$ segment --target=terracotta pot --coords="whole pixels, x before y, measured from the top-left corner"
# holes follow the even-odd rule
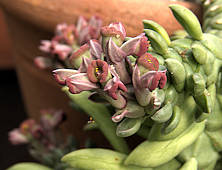
[[[7,27],[3,16],[3,12],[1,8],[0,10],[0,29],[1,27],[0,34],[0,55],[1,53],[0,58],[0,69],[12,69],[13,67],[13,61],[11,49],[11,44],[9,38]]]
[[[74,23],[79,15],[89,17],[93,15],[98,15],[104,20],[104,24],[107,24],[113,21],[121,21],[126,27],[128,36],[132,36],[142,32],[142,19],[151,19],[156,21],[165,27],[170,34],[175,30],[181,28],[176,22],[167,6],[172,2],[164,0],[152,1],[133,0],[129,1],[125,0],[118,0],[106,1],[106,3],[102,0],[88,1],[90,0],[81,0],[81,2],[77,0],[12,0],[1,0],[0,3],[4,9],[15,51],[15,63],[27,111],[30,116],[38,119],[39,109],[54,107],[62,109],[68,113],[69,119],[64,127],[65,131],[73,133],[81,142],[89,135],[103,147],[107,144],[102,136],[94,133],[95,132],[83,133],[81,129],[88,119],[87,116],[72,110],[69,105],[68,99],[57,84],[52,77],[51,72],[47,71],[39,70],[34,66],[33,61],[34,57],[41,54],[38,48],[41,39],[49,39],[51,36],[56,24],[63,22]],[[180,2],[180,3],[191,9],[200,17],[201,11],[201,7],[195,4]]]

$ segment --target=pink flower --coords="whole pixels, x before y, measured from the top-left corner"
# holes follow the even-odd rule
[[[65,114],[64,113],[62,110],[46,109],[48,110],[42,110],[41,112],[41,116],[40,121],[42,126],[45,131],[45,129],[48,130],[52,130],[60,125],[61,123],[64,119]]]
[[[142,66],[146,71],[146,72],[151,71],[158,71],[159,67],[159,63],[158,60],[149,53],[146,53],[144,54],[137,59],[137,62],[138,66]]]
[[[25,144],[29,142],[26,136],[21,133],[20,130],[21,129],[13,129],[13,130],[9,132],[9,141],[14,145]]]
[[[66,80],[66,84],[69,88],[69,91],[74,94],[77,94],[83,91],[87,91],[99,88],[95,83],[91,82],[88,78],[87,73],[77,73],[79,74],[75,74],[70,77],[69,76]]]
[[[79,69],[80,66],[83,60],[82,59],[83,57],[87,58],[91,58],[90,57],[89,51],[90,47],[88,44],[85,44],[78,49],[78,50],[73,53],[72,54],[69,58],[71,64],[74,68]]]
[[[71,69],[58,69],[53,71],[53,75],[56,80],[59,84],[64,85],[66,84],[66,79],[71,76],[75,74],[79,73],[79,71]]]
[[[42,134],[43,134],[43,130],[42,129],[35,121],[36,120],[30,119],[28,119],[23,122],[22,123],[19,128],[21,133],[29,138],[33,138],[37,139],[41,138]]]
[[[123,44],[121,47],[121,51],[122,50],[125,52],[126,56],[132,55],[141,56],[147,52],[149,45],[148,40],[144,33],[142,33],[142,34],[136,37],[132,38],[124,43]]]
[[[42,39],[41,44],[39,47],[40,50],[46,53],[50,53],[54,47],[53,46],[52,42],[49,40],[43,40]]]
[[[117,94],[119,90],[121,90],[125,92],[127,92],[127,88],[126,87],[117,77],[113,77],[113,79],[109,80],[104,88],[104,91],[107,91],[109,95],[110,96],[115,100],[119,99],[118,98]]]
[[[149,71],[143,75],[141,77],[140,72],[138,65],[135,65],[135,67],[133,71],[133,77],[132,77],[134,89],[135,95],[138,102],[141,106],[145,106],[149,104],[152,96],[151,91],[152,91],[157,88],[162,88],[165,86],[167,79],[166,74],[166,70],[160,71]]]
[[[89,66],[88,67],[87,73],[89,80],[95,83],[99,82],[102,83],[106,82],[109,76],[110,78],[111,76],[111,74],[109,72],[109,67],[107,63],[106,62],[99,59],[97,60],[93,60]]]
[[[108,26],[105,26],[101,28],[101,32],[102,36],[109,37],[116,37],[116,38],[120,37],[120,38],[123,42],[126,36],[126,32],[124,26],[123,27],[122,23],[118,22],[114,23],[112,23]]]
[[[51,68],[53,65],[53,63],[51,59],[49,58],[39,56],[35,58],[34,61],[35,65],[39,68],[42,69]]]
[[[85,43],[86,43],[91,39],[98,39],[100,35],[100,29],[102,25],[102,20],[98,17],[94,16],[92,16],[88,23],[85,18],[81,16],[82,17],[79,17],[77,24],[77,31],[79,44],[82,45]]]

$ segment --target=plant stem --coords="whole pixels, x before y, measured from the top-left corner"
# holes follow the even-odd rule
[[[116,125],[112,122],[109,110],[102,104],[95,103],[89,100],[88,97],[90,96],[90,92],[82,92],[79,94],[73,94],[69,93],[68,89],[69,88],[65,87],[63,89],[72,101],[78,105],[90,116],[94,119],[97,124],[98,124],[99,128],[110,143],[113,147],[116,150],[122,153],[129,153],[128,145],[127,145],[126,141],[122,138],[117,136],[116,133]]]

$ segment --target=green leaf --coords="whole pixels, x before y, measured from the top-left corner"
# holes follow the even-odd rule
[[[154,170],[179,170],[177,169],[181,166],[180,162],[175,159],[173,159],[171,160],[165,164],[161,165],[158,167],[154,168]]]
[[[54,170],[50,168],[40,164],[29,162],[24,162],[22,163],[18,163],[8,168],[7,170]]]
[[[173,80],[173,84],[174,84],[177,91],[180,92],[183,90],[185,84],[185,80],[186,76],[184,67],[177,59],[169,58],[165,60],[166,66],[168,70],[171,74],[171,76]]]
[[[201,40],[201,42],[207,49],[208,47],[208,50],[212,52],[215,56],[216,57],[220,59],[222,59],[222,52],[221,54],[222,48],[222,39],[212,34],[206,33],[205,32],[203,36],[203,40]]]
[[[106,170],[104,169],[111,170],[153,170],[151,169],[144,168],[132,166],[127,166],[123,165],[123,161],[126,157],[126,155],[121,153],[106,149],[81,149],[70,153],[66,155],[62,158],[62,161],[68,164],[72,167],[74,168],[78,168],[88,170]]]
[[[169,46],[171,42],[171,41],[169,37],[167,32],[166,31],[162,26],[155,22],[151,20],[143,20],[144,29],[150,29],[155,31],[159,33],[164,39]]]
[[[203,36],[203,35],[202,31],[201,26],[198,19],[197,18],[190,10],[183,6],[175,4],[171,4],[173,5],[169,5],[170,8],[173,13],[173,14],[179,23],[180,23],[190,36],[197,40],[201,40]]]
[[[142,121],[142,119],[140,118],[125,118],[117,127],[116,132],[117,136],[123,137],[127,137],[132,135],[136,133],[140,128]]]
[[[148,38],[148,39],[151,43],[152,48],[157,52],[157,53],[162,54],[162,55],[167,53],[168,46],[166,42],[163,38],[159,33],[154,31],[150,29],[144,29],[144,31],[146,34]]]
[[[162,123],[168,121],[172,115],[172,107],[171,103],[168,103],[164,106],[154,114],[151,118],[153,120],[158,123]]]
[[[141,144],[134,149],[126,159],[124,163],[126,164],[124,165],[132,165],[144,167],[156,167],[169,161],[179,154],[180,152],[195,141],[199,135],[203,132],[205,125],[205,121],[204,121],[200,123],[193,123],[189,128],[176,138],[171,140],[165,141],[146,141]]]
[[[198,170],[197,161],[195,158],[192,158],[184,164],[179,170]]]

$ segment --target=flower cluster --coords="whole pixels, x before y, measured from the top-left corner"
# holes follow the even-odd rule
[[[36,57],[34,61],[36,65],[37,66],[42,69],[49,68],[69,68],[70,66],[68,62],[67,63],[67,58],[77,49],[82,45],[87,42],[91,39],[98,39],[100,34],[100,29],[102,25],[102,20],[94,15],[88,22],[83,16],[79,17],[76,27],[74,24],[67,25],[66,23],[60,24],[57,25],[55,32],[55,36],[50,40],[42,40],[39,49],[47,55],[43,56]]]
[[[32,119],[28,119],[21,123],[19,128],[14,129],[9,132],[9,141],[14,145],[29,144],[29,151],[32,156],[37,160],[43,163],[52,167],[61,166],[68,166],[66,165],[56,165],[63,155],[67,153],[76,149],[74,140],[70,135],[68,138],[64,138],[59,129],[59,127],[65,119],[65,115],[63,111],[59,110],[47,109],[49,110],[42,110],[40,119],[39,123]]]
[[[74,69],[58,69],[53,71],[54,76],[58,83],[68,86],[70,93],[77,94],[83,91],[93,91],[92,95],[98,95],[109,102],[112,106],[116,108],[116,112],[111,119],[115,122],[120,122],[124,117],[133,118],[137,118],[145,116],[146,112],[158,111],[161,106],[163,101],[159,95],[159,89],[164,88],[167,80],[165,66],[160,66],[158,60],[149,53],[148,54],[149,43],[147,37],[143,34],[133,38],[127,38],[126,35],[125,29],[121,23],[113,23],[109,25],[101,28],[101,42],[95,40],[91,40],[82,46],[70,56],[69,60]]]
[[[55,147],[56,146],[53,136],[56,134],[54,134],[58,128],[58,127],[63,121],[65,117],[65,115],[63,111],[59,110],[47,109],[49,110],[43,110],[41,111],[41,115],[40,122],[38,123],[33,119],[28,119],[21,123],[19,128],[17,128],[9,132],[9,139],[11,143],[15,145],[36,142],[36,141],[42,144],[43,145],[47,146],[48,149]]]

